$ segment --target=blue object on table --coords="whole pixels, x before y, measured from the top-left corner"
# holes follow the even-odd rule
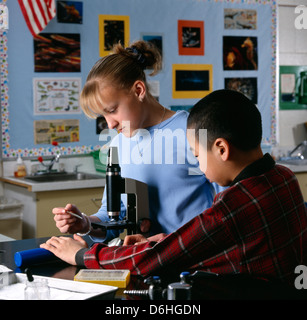
[[[60,259],[55,256],[54,254],[47,250],[42,248],[35,248],[37,249],[33,249],[22,251],[16,252],[14,256],[15,263],[17,267],[24,267],[33,265],[37,264],[46,263],[52,262],[60,260]]]

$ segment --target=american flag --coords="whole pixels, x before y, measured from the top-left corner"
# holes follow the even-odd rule
[[[55,0],[18,0],[22,12],[28,27],[33,36],[35,36],[38,34],[46,27],[50,20],[54,18],[56,14]]]

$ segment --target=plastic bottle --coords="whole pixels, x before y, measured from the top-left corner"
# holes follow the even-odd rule
[[[26,167],[20,155],[19,154],[17,160],[14,170],[14,176],[20,178],[18,177],[22,177],[26,176],[27,172],[26,171]]]

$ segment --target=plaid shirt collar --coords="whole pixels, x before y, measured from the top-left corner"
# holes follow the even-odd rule
[[[242,180],[247,179],[251,177],[260,175],[270,170],[274,167],[275,163],[274,159],[272,158],[270,154],[266,153],[262,158],[257,160],[249,165],[240,172],[230,185],[231,186],[235,185],[238,182]]]

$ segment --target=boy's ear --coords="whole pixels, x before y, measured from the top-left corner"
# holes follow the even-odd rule
[[[228,160],[229,158],[230,146],[227,140],[226,140],[222,138],[219,138],[215,140],[214,145],[216,151],[218,156],[224,161]]]

